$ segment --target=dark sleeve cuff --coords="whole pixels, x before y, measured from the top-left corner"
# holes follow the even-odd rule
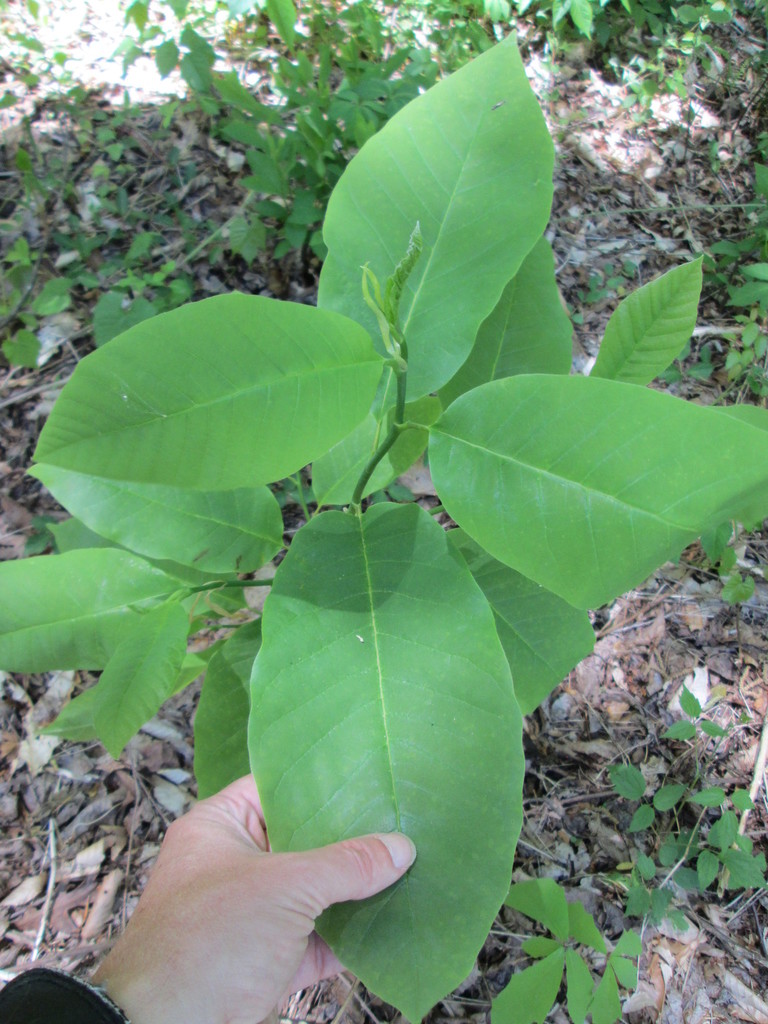
[[[4,1024],[129,1024],[128,1017],[99,989],[82,980],[58,971],[42,968],[33,968],[21,974],[5,986],[0,993],[0,1021]]]

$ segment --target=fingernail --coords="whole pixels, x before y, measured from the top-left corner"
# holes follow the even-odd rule
[[[396,868],[401,869],[408,867],[413,863],[416,857],[416,848],[412,841],[406,836],[400,833],[379,834],[380,839],[388,849],[393,863]]]

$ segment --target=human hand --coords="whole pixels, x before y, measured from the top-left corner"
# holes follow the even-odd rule
[[[255,780],[246,776],[200,804],[170,826],[149,881],[126,930],[93,978],[136,1024],[253,1024],[264,1019],[286,995],[338,972],[343,967],[314,930],[314,921],[324,909],[337,902],[362,899],[383,890],[403,875],[416,856],[412,841],[398,833],[360,837],[302,853],[271,853]]]

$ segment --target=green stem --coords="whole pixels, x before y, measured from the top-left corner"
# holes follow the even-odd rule
[[[363,469],[352,496],[351,507],[359,509],[365,487],[376,467],[382,459],[393,446],[399,436],[403,431],[414,426],[404,422],[407,376],[407,369],[395,369],[397,388],[394,420],[386,436],[370,458]],[[403,363],[407,366],[407,348],[404,339],[400,343],[400,353]]]
[[[296,485],[298,498],[301,507],[305,518],[305,523],[309,523],[310,516],[303,492],[303,484],[300,473],[295,474],[297,475],[290,477]]]
[[[407,381],[407,370],[400,372],[396,372],[396,378],[397,387],[394,425],[403,424],[405,417],[406,385]],[[404,338],[400,343],[400,351],[401,357],[407,365],[407,348]]]
[[[376,467],[384,456],[392,447],[402,431],[404,425],[393,423],[383,441],[365,465],[354,491],[351,502],[352,506],[360,506],[364,489]]]

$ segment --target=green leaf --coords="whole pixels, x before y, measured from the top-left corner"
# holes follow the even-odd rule
[[[300,850],[373,831],[402,830],[415,841],[419,857],[407,876],[390,889],[366,901],[334,906],[318,920],[318,930],[348,968],[413,1021],[421,1018],[435,1002],[467,975],[507,890],[521,817],[521,719],[490,608],[441,528],[420,506],[375,504],[363,516],[330,511],[317,516],[299,531],[279,568],[263,614],[263,641],[252,676],[249,748],[274,850]]]
[[[756,163],[754,166],[755,174],[755,189],[758,194],[768,199],[768,166]]]
[[[763,307],[768,303],[768,283],[751,281],[739,287],[729,287],[729,306],[750,306],[757,304]]]
[[[94,722],[95,709],[98,703],[98,683],[67,702],[54,721],[44,728],[40,730],[40,734],[60,736],[73,742],[88,742],[99,737]]]
[[[235,70],[214,76],[213,84],[216,90],[227,105],[236,108],[261,120],[265,118],[266,109],[240,81]]]
[[[693,722],[686,720],[680,720],[675,723],[663,733],[663,738],[674,740],[689,740],[694,738],[696,734],[696,727]]]
[[[734,535],[734,527],[732,521],[727,521],[702,534],[701,543],[707,557],[713,565],[719,562]],[[766,416],[764,428],[768,429],[768,416]],[[750,409],[755,407],[749,406]]]
[[[47,281],[42,290],[32,304],[32,311],[39,316],[46,316],[55,314],[66,310],[71,303],[70,290],[73,282],[66,278],[58,278]]]
[[[748,601],[753,595],[755,591],[755,579],[751,576],[742,577],[738,572],[729,576],[723,586],[721,594],[723,600],[731,604],[735,604]]]
[[[721,738],[727,735],[728,730],[722,727],[716,723],[712,722],[707,719],[703,719],[698,723],[702,732],[706,735],[712,738]]]
[[[138,608],[179,589],[179,582],[132,554],[110,548],[77,550],[67,554],[0,563],[0,666],[9,671],[30,673],[57,669],[102,669],[115,648],[139,617]]]
[[[759,888],[765,886],[766,859],[764,854],[752,855],[742,850],[734,849],[729,849],[722,852],[721,859],[730,874],[726,885],[727,889],[752,888]]]
[[[593,13],[591,0],[571,0],[570,9],[570,15],[573,22],[577,29],[587,38],[591,38],[591,34],[593,23]]]
[[[717,856],[709,850],[702,850],[697,859],[696,866],[699,888],[702,892],[706,890],[716,877],[720,868],[720,862]]]
[[[642,799],[645,791],[646,783],[641,771],[631,764],[612,765],[609,769],[609,773],[613,787],[620,796],[633,801]]]
[[[668,811],[678,803],[686,791],[687,787],[682,784],[672,784],[661,787],[653,796],[653,804],[656,810],[660,812]]]
[[[622,956],[637,957],[641,955],[642,951],[642,942],[640,936],[634,932],[629,930],[622,933],[613,950],[612,956]]]
[[[183,30],[180,41],[189,51],[183,58],[180,65],[181,75],[190,87],[197,92],[208,92],[212,83],[212,76],[211,69],[215,61],[215,52],[212,46],[188,24]]]
[[[554,880],[547,878],[540,878],[525,881],[512,885],[505,899],[506,904],[540,923],[563,943],[567,940],[569,933],[569,917],[568,904],[563,890]]]
[[[443,386],[468,358],[481,324],[498,305],[502,292],[544,230],[550,212],[553,148],[539,106],[530,88],[513,39],[492,48],[407,105],[370,139],[348,166],[330,198],[323,233],[329,252],[321,273],[318,305],[340,311],[365,325],[383,351],[375,318],[362,299],[360,267],[366,263],[382,282],[393,272],[418,221],[425,249],[406,283],[400,305],[400,320],[409,350],[408,394],[412,400]]]
[[[129,302],[123,292],[110,291],[101,296],[96,304],[93,314],[94,340],[99,347],[135,325],[154,316],[159,311],[153,303],[142,297],[138,297]]]
[[[757,264],[752,264],[740,266],[740,271],[746,276],[757,280],[768,281],[768,263],[755,263]]]
[[[694,720],[701,715],[703,709],[699,701],[693,693],[684,685],[683,686],[679,695],[680,706],[684,713]]]
[[[595,924],[593,916],[589,914],[580,902],[577,900],[568,904],[569,930],[569,936],[577,942],[587,946],[601,953],[605,953],[606,949],[604,938]]]
[[[161,78],[165,78],[176,68],[179,58],[179,51],[175,42],[171,39],[167,39],[157,47],[155,51],[155,63]]]
[[[294,49],[295,35],[295,27],[297,19],[297,11],[292,0],[266,0],[266,10],[280,37],[290,50]]]
[[[587,613],[573,608],[557,596],[491,557],[462,530],[451,530],[448,536],[461,554],[494,611],[498,634],[510,665],[517,699],[524,715],[532,712],[541,702],[594,647],[594,633]]]
[[[505,989],[493,1000],[491,1010],[491,1024],[543,1024],[557,997],[562,977],[565,958],[565,950],[562,948],[524,970],[513,975]]]
[[[541,959],[562,948],[562,944],[556,940],[541,936],[536,936],[528,939],[523,942],[521,948],[527,955],[535,959]]]
[[[140,324],[82,360],[58,400],[42,432],[36,452],[36,460],[107,478],[205,490],[227,490],[272,482],[298,470],[344,436],[368,413],[381,371],[381,362],[362,328],[336,314],[300,304],[235,293],[190,304]]]
[[[282,195],[287,187],[279,165],[273,158],[264,153],[257,150],[250,150],[246,155],[249,166],[251,170],[251,174],[243,183],[253,190],[271,195]]]
[[[725,802],[726,796],[725,791],[720,787],[710,787],[697,792],[690,794],[688,798],[689,802],[693,803],[706,807],[715,807],[720,806]]]
[[[166,699],[171,696],[186,652],[186,640],[189,629],[188,614],[178,602],[169,602],[141,616],[115,650],[100,678],[98,700],[93,721],[100,738],[113,757],[118,758],[126,744],[145,722],[152,718]]]
[[[589,1004],[593,995],[594,984],[589,968],[580,955],[574,949],[567,949],[565,957],[568,1013],[573,1024],[584,1024]]]
[[[627,892],[626,909],[627,915],[632,916],[642,917],[651,909],[652,899],[651,894],[645,886],[640,884],[630,886]]]
[[[259,253],[265,249],[267,234],[265,225],[257,218],[247,218],[239,216],[233,218],[229,223],[228,232],[231,251],[242,256],[247,263],[251,263]]]
[[[11,365],[25,367],[33,369],[37,367],[37,362],[40,350],[40,343],[37,336],[31,331],[26,329],[21,329],[14,334],[12,339],[2,343],[2,352]]]
[[[247,736],[250,678],[253,664],[261,643],[261,623],[258,619],[237,629],[212,657],[205,678],[194,722],[194,768],[200,798],[215,794],[232,782],[250,772]]]
[[[596,989],[589,1007],[593,1024],[612,1024],[621,1017],[621,1004],[616,976],[611,968],[607,967],[601,980]]]
[[[621,986],[628,989],[633,989],[637,987],[638,979],[638,973],[637,966],[630,960],[624,957],[616,955],[615,950],[609,959],[609,965],[615,974],[618,981]]]
[[[274,495],[265,487],[242,488],[230,491],[187,491],[155,484],[139,484],[94,477],[41,463],[30,472],[43,482],[57,500],[95,532],[124,547],[151,558],[168,559],[211,573],[250,573],[271,559],[283,546],[281,513]]]
[[[564,308],[554,273],[554,258],[549,243],[542,237],[527,255],[515,276],[506,286],[497,305],[481,325],[471,352],[467,360],[454,376],[439,392],[441,401],[445,408],[460,395],[488,381],[525,373],[570,373],[572,357],[572,327]]]
[[[50,529],[54,537],[57,554],[64,554],[73,551],[88,548],[112,548],[117,546],[90,530],[78,519],[72,517],[55,524],[51,524]]]
[[[652,825],[655,818],[655,813],[653,807],[649,804],[642,804],[635,812],[631,820],[629,827],[629,832],[634,833],[648,828]]]
[[[731,796],[731,800],[735,808],[740,811],[744,811],[754,809],[754,804],[749,794],[749,792],[743,789],[736,789]]]
[[[656,873],[656,866],[653,859],[644,854],[638,852],[637,859],[637,867],[641,877],[646,881],[648,881],[654,878]]]
[[[492,555],[578,607],[597,607],[644,580],[662,561],[678,555],[701,531],[731,516],[733,508],[764,513],[768,504],[768,437],[764,432],[713,411],[652,390],[598,378],[529,375],[490,382],[458,398],[430,430],[430,467],[437,491],[451,517]]]

